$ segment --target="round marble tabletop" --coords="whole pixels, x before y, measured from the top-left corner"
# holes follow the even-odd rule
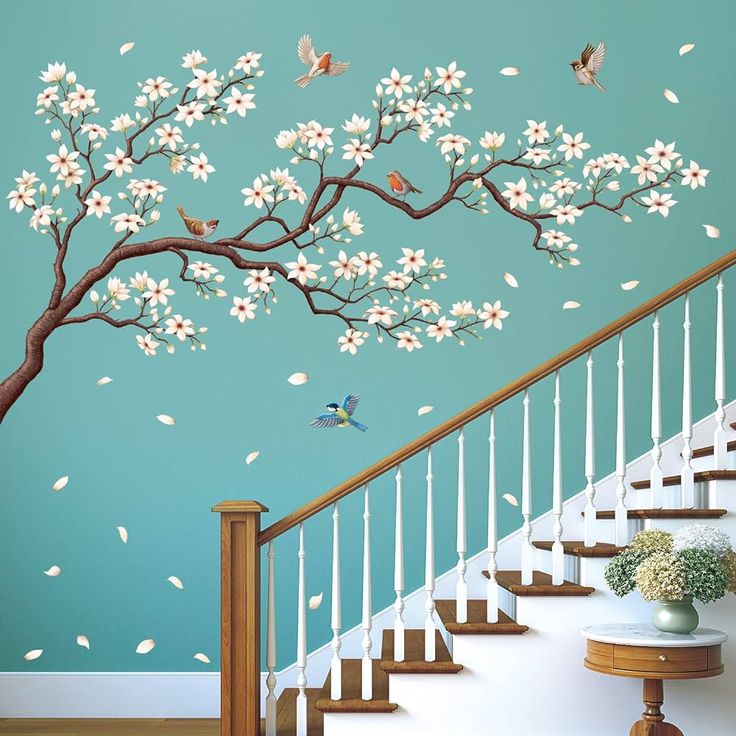
[[[581,634],[588,639],[604,643],[635,646],[670,647],[710,646],[724,643],[728,638],[725,633],[717,630],[705,628],[698,628],[690,634],[674,634],[660,631],[650,624],[636,623],[622,623],[620,624],[602,624],[589,626],[582,629]]]

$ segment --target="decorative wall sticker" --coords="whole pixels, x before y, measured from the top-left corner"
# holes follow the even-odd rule
[[[713,225],[705,224],[702,226],[705,228],[707,237],[716,239],[720,237],[720,232],[719,228]]]
[[[44,649],[34,649],[29,651],[24,654],[24,659],[27,661],[32,661],[37,659],[41,657],[43,653]]]
[[[210,660],[208,656],[203,653],[199,652],[194,655],[194,659],[201,662],[205,664],[210,664]]]
[[[309,374],[302,372],[296,372],[291,374],[287,380],[291,384],[295,386],[303,385],[309,381]]]
[[[636,280],[631,280],[620,284],[622,290],[626,291],[630,291],[634,289],[639,285],[640,281]]]
[[[57,492],[63,489],[67,486],[69,480],[69,476],[62,476],[54,482],[52,486],[52,490]]]
[[[259,457],[260,453],[259,451],[254,451],[250,453],[247,456],[245,461],[247,465],[251,464]]]
[[[48,570],[43,571],[46,576],[51,577],[56,577],[60,575],[62,571],[61,567],[57,565],[53,565],[47,569]]]
[[[117,526],[116,529],[121,540],[126,545],[128,541],[128,533],[127,529],[123,526]]]
[[[321,592],[318,594],[310,597],[308,604],[310,610],[317,610],[320,606],[322,602],[323,598],[323,593]]]
[[[579,85],[586,86],[593,85],[601,91],[606,91],[604,87],[597,81],[596,77],[602,66],[606,55],[606,49],[605,44],[602,40],[595,49],[589,42],[582,52],[580,59],[569,62],[572,68]]]
[[[346,71],[349,66],[349,62],[339,61],[333,61],[331,52],[316,53],[311,37],[305,33],[299,40],[297,47],[297,53],[301,62],[307,66],[308,72],[295,80],[297,85],[301,88],[307,87],[312,80],[319,76],[327,75],[331,77],[340,75]]]
[[[417,412],[417,416],[422,416],[431,412],[432,412],[434,407],[429,405],[425,405],[425,406],[420,407]]]
[[[328,413],[321,414],[312,421],[309,426],[317,428],[326,428],[351,426],[363,432],[367,431],[367,426],[353,419],[353,414],[360,400],[360,395],[348,394],[344,398],[341,404],[334,403],[328,403],[326,406]]]
[[[176,576],[168,576],[167,581],[171,583],[175,588],[182,590],[184,586],[181,580]]]
[[[95,382],[99,386],[103,386],[108,384],[112,382],[113,378],[106,376],[104,376],[99,379]]]
[[[81,634],[76,637],[76,641],[77,645],[90,651],[90,645],[88,637]]]
[[[154,649],[156,645],[156,641],[153,639],[147,639],[141,641],[137,646],[135,650],[137,654],[145,655],[149,653]]]
[[[681,57],[693,50],[695,48],[695,44],[691,43],[687,43],[680,47],[679,52],[678,52]]]

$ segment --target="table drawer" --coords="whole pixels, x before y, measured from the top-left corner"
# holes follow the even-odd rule
[[[614,669],[648,672],[675,673],[682,672],[699,672],[708,670],[708,653],[706,647],[665,647],[661,648],[629,646],[616,644],[613,649]]]

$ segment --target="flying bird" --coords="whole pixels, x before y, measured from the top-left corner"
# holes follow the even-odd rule
[[[367,426],[353,419],[352,415],[360,399],[359,395],[348,394],[343,399],[342,404],[330,403],[326,405],[328,412],[318,416],[310,423],[310,427],[322,428],[343,427],[350,425],[363,432],[367,430]]]
[[[208,237],[214,233],[219,223],[219,220],[213,219],[206,221],[200,219],[189,217],[181,206],[177,206],[177,210],[183,221],[189,233],[198,239],[203,239]]]
[[[600,70],[605,59],[606,50],[605,44],[602,40],[595,49],[589,42],[583,51],[579,60],[575,60],[570,63],[579,84],[584,86],[593,85],[602,91],[606,91],[604,87],[597,81],[596,76]]]
[[[390,189],[397,197],[400,196],[405,199],[408,193],[414,193],[421,194],[422,191],[413,186],[410,181],[403,176],[399,171],[389,171],[387,175]]]
[[[299,40],[297,49],[299,58],[308,68],[307,73],[299,77],[295,80],[297,85],[301,88],[305,88],[314,78],[324,75],[331,76],[336,76],[345,72],[349,66],[349,62],[333,61],[331,52],[326,52],[318,55],[315,51],[311,37],[305,33]]]

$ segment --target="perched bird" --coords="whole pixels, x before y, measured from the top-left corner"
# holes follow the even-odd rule
[[[605,44],[602,40],[595,49],[589,42],[583,51],[579,60],[575,60],[570,63],[579,84],[584,86],[595,85],[600,91],[606,91],[604,87],[597,81],[596,76],[600,70],[605,59],[606,50]]]
[[[214,233],[219,223],[219,220],[213,219],[206,221],[190,217],[184,211],[183,207],[178,206],[177,210],[190,234],[199,239],[203,239],[208,237]]]
[[[421,195],[422,191],[413,186],[410,181],[403,176],[399,171],[389,171],[387,175],[390,189],[397,197],[400,196],[405,199],[408,193],[417,193]]]
[[[332,55],[329,51],[319,55],[315,52],[312,40],[310,36],[305,34],[300,38],[297,49],[299,58],[308,68],[307,73],[299,77],[295,80],[297,85],[301,88],[305,88],[313,78],[324,75],[331,76],[336,76],[345,72],[349,66],[349,62],[336,61],[332,61]]]
[[[367,430],[367,426],[353,419],[352,416],[357,405],[360,399],[359,395],[348,394],[344,398],[341,405],[334,403],[330,403],[326,405],[328,412],[318,416],[311,422],[309,426],[319,428],[344,427],[350,425],[363,432]]]

